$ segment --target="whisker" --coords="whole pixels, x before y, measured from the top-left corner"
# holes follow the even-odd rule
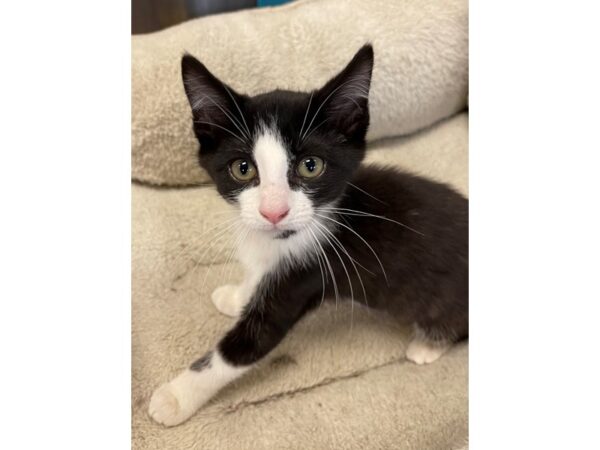
[[[230,211],[211,212],[211,216],[218,216],[226,214],[239,214],[238,212],[233,210],[228,210]]]
[[[338,214],[352,216],[361,216],[366,217],[377,218],[394,223],[412,231],[420,235],[425,236],[425,234],[407,225],[392,219],[386,218],[388,217],[373,214],[362,211],[355,210],[346,208],[319,208],[319,210],[324,211],[334,211]],[[348,211],[350,212],[343,212]]]
[[[226,86],[224,86],[224,87],[229,95],[233,101],[244,123],[245,128],[247,132],[248,137],[251,141],[250,136],[251,134],[248,126],[245,120],[243,113],[234,97]]]
[[[231,262],[233,256],[237,249],[239,244],[241,243],[242,235],[240,235],[242,234],[238,235],[229,253],[221,270],[220,277],[221,280],[225,280],[224,276],[227,265]],[[237,230],[240,228],[236,229]]]
[[[212,271],[213,267],[215,267],[218,263],[212,263],[208,264],[200,289],[196,286],[194,290],[197,295],[202,296],[207,282],[208,276]],[[217,252],[217,259],[220,260],[223,254],[226,254],[227,248],[224,244]],[[192,274],[195,275],[198,265],[193,270]],[[207,296],[210,300],[210,293],[209,291]],[[224,237],[223,235],[219,241]],[[225,265],[222,266],[225,267]]]
[[[312,91],[310,96],[307,108],[305,114],[304,119],[302,124],[301,129],[299,133],[299,137],[301,136],[306,122],[307,117],[311,104],[314,95],[314,91]]]
[[[217,124],[210,122],[195,120],[193,121],[196,123],[200,123],[209,125],[214,126],[223,130],[229,133],[245,145],[247,144],[247,141],[246,141],[241,138],[236,134],[230,130]]]
[[[333,251],[334,251],[341,263],[348,280],[352,304],[353,309],[354,295],[353,287],[350,276],[342,257],[329,237],[318,228],[316,230],[320,232],[321,234],[330,245]]]
[[[336,306],[339,299],[339,292],[334,272],[328,257],[321,244],[314,233],[313,228],[312,230],[311,224],[308,224],[307,229],[313,236],[323,255],[329,271],[331,275],[333,284],[336,301]]]
[[[375,276],[375,274],[350,255],[345,249],[345,248],[339,239],[324,225],[317,222],[317,225],[321,227],[327,232],[329,233],[334,240],[338,243],[338,247],[343,249],[346,255],[351,261],[351,262],[355,263],[367,272]]]
[[[303,142],[310,137],[310,135],[314,132],[329,119],[327,118],[322,121],[316,126],[303,138],[301,142]]]
[[[245,132],[241,128],[241,124],[234,116],[233,118],[233,113],[226,108],[225,109],[210,96],[205,94],[195,102],[192,106],[192,110],[195,110],[203,106],[203,101],[206,99],[210,100],[222,113],[226,115],[226,116],[236,127],[244,136]]]
[[[173,263],[178,263],[179,258],[183,256],[184,252],[188,252],[188,256],[191,251],[199,246],[204,244],[204,241],[200,241],[199,243],[192,243],[184,246],[172,259]],[[196,240],[197,239],[201,238],[214,230],[227,224],[231,224],[236,219],[235,217],[223,221],[216,225],[212,226],[203,232],[199,236],[195,236]],[[216,232],[218,237],[222,231]],[[211,236],[211,240],[215,238],[215,236]]]
[[[360,108],[360,106],[357,101],[353,98],[347,95],[342,95],[342,97],[346,98],[351,101],[355,104],[357,108]]]
[[[250,138],[249,134],[246,134],[242,127],[241,123],[235,118],[231,112],[230,111],[231,115],[220,105],[216,102],[215,101],[212,97],[206,95],[199,100],[201,101],[205,98],[207,98],[216,106],[223,112],[230,121],[246,139],[250,140]]]
[[[208,276],[208,275],[211,271],[214,264],[211,264],[208,268],[203,279],[202,286],[200,292],[203,292],[205,288]],[[236,226],[233,231],[237,231],[243,225],[239,222],[237,222],[233,224],[228,228],[230,229],[234,226]],[[205,253],[224,237],[226,235],[222,235],[219,239],[212,242],[210,246],[206,249]],[[227,248],[223,247],[222,248],[219,253],[220,255]],[[231,235],[233,233],[227,233],[227,236]]]
[[[357,76],[350,79],[336,88],[325,98],[319,107],[316,111],[304,134],[306,135],[308,131],[312,125],[314,121],[321,109],[331,97],[336,92],[341,88],[350,83],[354,83],[356,81],[365,78],[362,76]],[[364,91],[360,91],[363,95],[364,95]],[[301,142],[304,138],[305,137],[301,137]]]
[[[235,243],[233,248],[234,250],[231,255],[229,262],[230,264],[232,261],[234,256],[236,256],[240,246],[245,240],[250,232],[250,228],[246,228],[246,231],[236,243]],[[230,283],[231,279],[233,272],[234,267],[233,264],[231,264],[228,272],[225,279],[229,281]]]
[[[330,235],[333,240],[337,244],[341,251],[343,251],[349,259],[359,280],[363,293],[363,297],[367,306],[369,306],[365,287],[361,276],[355,263],[353,258],[351,257],[346,249],[336,236],[325,226],[316,221],[315,220],[316,225],[320,227],[323,231]],[[342,261],[342,259],[338,254],[348,278],[350,286],[351,294],[351,331],[353,326],[354,301],[354,297],[352,289],[352,285],[350,281],[350,277]]]
[[[389,205],[388,203],[381,200],[369,193],[363,189],[349,182],[346,182],[347,184],[363,193],[368,196],[381,203],[385,205]]]
[[[354,258],[351,257],[348,252],[339,239],[335,236],[333,232],[323,225],[318,222],[315,223],[318,225],[334,239],[339,247],[346,255],[349,258],[350,262],[353,266],[362,288],[364,299],[367,306],[369,306],[365,287],[355,262]],[[357,262],[356,263],[358,264],[370,273],[373,274],[373,273],[369,271]]]
[[[230,224],[224,229],[219,232],[216,236],[212,238],[212,242],[204,251],[198,259],[198,261],[201,261],[212,247],[217,243],[221,241],[224,237],[228,236],[228,231],[232,229],[234,226],[239,225],[238,221]],[[198,266],[202,263],[198,262],[191,268],[187,270],[182,274],[176,277],[177,282],[187,276],[190,272],[194,272]]]
[[[322,296],[320,304],[321,307],[324,301],[325,291],[325,280],[324,269],[322,261],[322,256],[321,256],[312,236],[309,236],[310,240],[311,243],[315,252],[319,266],[321,276],[322,280]]]
[[[379,257],[376,253],[372,247],[363,237],[350,227],[346,225],[327,216],[316,213],[315,215],[331,221],[347,229],[358,237],[370,250],[374,255],[378,262],[382,270],[387,285],[389,286],[388,278],[382,263]]]

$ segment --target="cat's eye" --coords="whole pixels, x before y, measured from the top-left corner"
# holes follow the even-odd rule
[[[300,176],[304,178],[315,178],[319,176],[323,171],[325,167],[325,163],[321,158],[314,156],[311,156],[302,158],[298,165],[297,171]]]
[[[246,182],[250,181],[257,176],[257,171],[253,163],[245,159],[236,159],[230,166],[230,172],[235,179],[239,181]]]

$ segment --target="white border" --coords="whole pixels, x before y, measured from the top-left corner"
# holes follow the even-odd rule
[[[2,7],[0,82],[0,198],[0,339],[1,353],[0,448],[130,449],[130,40],[130,3],[121,1],[84,2],[78,1],[47,2],[5,2]]]
[[[0,272],[1,418],[0,448],[120,449],[130,447],[130,189],[129,185],[130,123],[130,3],[116,0],[112,2],[11,2],[2,6],[0,90]],[[470,178],[471,208],[471,449],[600,448],[600,435],[597,431],[600,378],[598,363],[599,273],[599,118],[600,92],[598,6],[592,2],[503,2],[499,4],[471,2]]]
[[[600,248],[600,174],[600,61],[599,6],[593,2],[471,2],[470,18],[470,206],[471,248],[470,421],[470,449],[575,449],[600,448],[599,415],[600,394],[599,337],[600,300],[598,255]]]

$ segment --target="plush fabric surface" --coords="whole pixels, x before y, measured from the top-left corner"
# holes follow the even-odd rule
[[[279,8],[252,10],[197,19],[163,31],[132,37],[132,179],[158,184],[181,185],[208,182],[208,177],[197,165],[197,144],[192,133],[190,112],[181,82],[180,59],[185,50],[202,60],[212,72],[241,93],[255,94],[278,88],[308,90],[318,88],[344,66],[364,43],[371,42],[376,53],[370,99],[371,123],[369,138],[374,139],[411,133],[463,109],[466,103],[468,84],[468,0],[368,0],[303,0]]]
[[[139,449],[339,449],[387,448],[392,449],[457,449],[465,444],[468,427],[467,377],[468,345],[461,343],[431,366],[417,366],[404,360],[404,352],[409,333],[384,317],[356,306],[353,311],[347,304],[325,305],[302,320],[283,342],[260,366],[237,383],[225,389],[196,415],[180,426],[168,429],[154,423],[147,414],[148,402],[153,389],[176,374],[214,345],[233,323],[232,319],[218,313],[208,298],[213,289],[229,280],[241,278],[240,266],[229,261],[231,241],[218,235],[225,228],[219,225],[231,210],[211,187],[179,189],[156,188],[134,184],[132,190],[132,315],[132,362],[133,448]],[[466,194],[468,115],[463,113],[412,136],[375,142],[369,146],[368,161],[400,166],[449,183]]]

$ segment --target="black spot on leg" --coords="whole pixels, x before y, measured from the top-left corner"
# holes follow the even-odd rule
[[[196,371],[201,371],[207,368],[210,368],[211,364],[212,356],[212,351],[210,351],[193,363],[190,367],[191,370]]]

